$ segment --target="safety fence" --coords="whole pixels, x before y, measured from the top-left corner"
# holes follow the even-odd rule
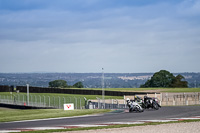
[[[39,95],[30,94],[29,96],[28,96],[24,94],[15,94],[11,95],[0,95],[0,103],[10,104],[17,105],[29,106],[38,107],[44,107],[59,108],[63,108],[64,103],[65,104],[72,103],[74,104],[74,109],[84,109],[86,104],[86,100],[82,97],[72,97],[66,96],[68,97],[57,96]]]
[[[72,103],[74,104],[74,109],[121,109],[125,109],[129,108],[127,107],[126,98],[133,99],[134,99],[134,96],[124,96],[124,99],[106,99],[102,100],[101,98],[96,97],[96,99],[92,100],[87,100],[86,98],[82,97],[59,96],[46,95],[32,94],[30,93],[29,97],[25,94],[14,94],[10,95],[4,94],[0,94],[0,103],[1,103],[26,106],[41,107],[62,108],[63,108],[63,104]],[[170,106],[191,105],[195,105],[200,104],[200,93],[162,93],[160,94],[149,94],[146,96],[152,97],[157,97],[161,106]],[[144,95],[137,95],[143,98]]]
[[[96,100],[94,100],[86,99],[85,97],[81,97],[57,96],[46,95],[32,94],[30,93],[28,97],[26,94],[0,94],[0,103],[6,104],[17,105],[25,106],[38,107],[57,108],[62,109],[64,104],[74,103],[74,109],[123,109],[127,108],[126,101],[127,100],[119,99],[107,99],[103,100],[97,97]]]

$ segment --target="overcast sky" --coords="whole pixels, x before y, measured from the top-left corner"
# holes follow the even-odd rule
[[[80,73],[91,72],[101,72],[104,67],[104,72],[111,73],[120,73],[156,72],[163,69],[173,72],[200,72],[200,0],[0,0],[0,72],[73,72]]]

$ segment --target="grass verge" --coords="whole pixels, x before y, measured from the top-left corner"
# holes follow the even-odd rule
[[[0,122],[4,122],[17,121],[25,120],[42,119],[49,118],[66,117],[77,116],[84,115],[97,114],[101,113],[110,112],[111,110],[96,109],[90,110],[73,110],[65,111],[62,109],[34,109],[26,110],[8,109],[1,109],[0,107]]]
[[[155,122],[140,124],[131,124],[127,125],[129,124],[113,125],[105,126],[95,127],[91,127],[77,128],[65,129],[49,130],[32,131],[26,131],[22,133],[44,133],[55,132],[59,132],[74,131],[89,130],[105,129],[114,128],[130,127],[136,126],[140,126],[153,125],[169,124],[175,123],[179,123],[194,122],[199,122],[200,120],[200,119],[196,120],[184,120],[180,121],[164,122]]]

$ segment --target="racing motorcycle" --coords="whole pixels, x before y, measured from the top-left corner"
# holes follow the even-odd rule
[[[144,97],[144,108],[147,109],[151,108],[154,109],[158,110],[160,107],[161,109],[161,107],[158,102],[158,99],[145,96]]]
[[[132,101],[128,99],[127,101],[127,105],[129,108],[129,112],[134,112],[132,111],[139,112],[143,112],[144,110],[137,102],[133,101]]]

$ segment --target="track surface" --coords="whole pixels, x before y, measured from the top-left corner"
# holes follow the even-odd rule
[[[70,125],[89,124],[100,124],[108,122],[129,122],[143,120],[161,120],[165,119],[174,118],[187,117],[200,116],[200,106],[177,106],[175,107],[162,107],[161,109],[157,110],[146,110],[142,113],[131,113],[127,112],[115,113],[107,113],[102,115],[83,117],[65,118],[44,120],[32,121],[12,122],[0,123],[0,130],[13,129],[27,128],[40,127],[48,127],[57,126]]]

